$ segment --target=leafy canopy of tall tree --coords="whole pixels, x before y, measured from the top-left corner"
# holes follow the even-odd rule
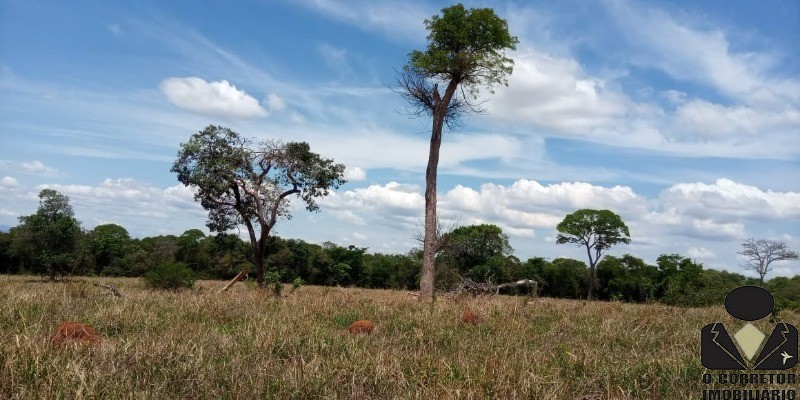
[[[503,272],[495,269],[505,263],[506,259],[513,254],[513,249],[510,245],[508,236],[502,232],[501,228],[495,225],[487,224],[460,226],[444,235],[440,257],[443,261],[453,264],[460,274],[467,274],[470,278],[481,281],[492,278],[497,283],[503,283],[505,279]]]
[[[755,271],[759,276],[761,282],[763,283],[765,277],[772,269],[770,265],[775,261],[792,260],[798,259],[798,254],[788,248],[785,242],[763,239],[750,239],[742,244],[744,250],[738,253],[748,259],[742,268]]]
[[[24,267],[31,272],[49,276],[51,280],[71,273],[78,258],[79,243],[81,231],[80,222],[74,218],[74,213],[68,197],[52,189],[43,189],[39,194],[39,207],[35,214],[19,217],[20,225],[16,228],[13,236],[10,250],[14,255],[27,262]]]
[[[122,226],[115,224],[103,224],[97,226],[88,233],[87,238],[87,248],[88,254],[93,260],[95,272],[100,273],[105,268],[110,266],[116,261],[123,258],[129,250],[131,241],[128,231]]]
[[[432,299],[434,284],[434,266],[436,250],[436,181],[443,126],[452,127],[458,123],[461,116],[470,111],[477,111],[476,104],[480,88],[507,84],[506,76],[512,72],[513,60],[505,55],[503,51],[515,49],[519,39],[509,34],[507,22],[499,17],[489,8],[467,9],[461,4],[441,9],[441,15],[435,15],[426,21],[428,48],[424,51],[415,50],[409,54],[407,63],[398,74],[398,92],[408,101],[410,114],[419,117],[432,117],[432,127],[428,162],[426,172],[425,212],[425,228],[423,250],[423,265],[420,286],[420,299]]]
[[[245,224],[249,235],[256,271],[256,280],[262,287],[264,283],[264,260],[270,232],[280,217],[291,218],[288,206],[290,196],[299,197],[305,203],[307,211],[319,211],[315,198],[328,195],[330,189],[335,189],[347,181],[343,180],[344,166],[310,151],[310,146],[304,142],[291,142],[265,141],[256,143],[227,128],[216,126],[209,126],[193,135],[188,142],[183,143],[171,171],[177,173],[179,182],[197,189],[195,197],[209,213],[207,225],[212,231],[224,232]]]
[[[585,247],[589,260],[589,281],[587,299],[591,301],[593,297],[595,282],[595,268],[597,263],[602,256],[602,252],[619,243],[630,244],[630,236],[629,229],[618,215],[608,210],[581,209],[570,214],[556,227],[558,232],[556,242],[560,244],[570,243]]]

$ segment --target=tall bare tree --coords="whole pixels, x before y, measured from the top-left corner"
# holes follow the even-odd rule
[[[763,239],[755,239],[751,238],[744,243],[742,243],[743,251],[736,253],[745,257],[748,261],[743,265],[743,269],[755,271],[759,276],[761,282],[763,283],[766,275],[772,270],[770,264],[775,261],[790,260],[794,260],[798,259],[798,253],[788,249],[786,243],[779,241]]]
[[[459,123],[460,117],[471,111],[477,111],[476,104],[480,88],[485,86],[490,89],[497,84],[507,85],[506,76],[512,72],[513,60],[505,56],[504,50],[515,50],[518,39],[509,34],[507,22],[498,17],[491,8],[467,9],[461,4],[441,9],[441,15],[435,15],[424,21],[428,32],[428,47],[426,51],[415,50],[409,54],[407,63],[398,74],[398,92],[408,101],[410,114],[417,116],[432,117],[432,127],[426,177],[423,259],[420,287],[420,300],[432,299],[434,287],[434,265],[437,242],[436,190],[439,155],[444,125],[451,128]]]

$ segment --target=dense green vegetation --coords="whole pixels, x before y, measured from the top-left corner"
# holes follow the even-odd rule
[[[253,254],[250,244],[231,234],[207,235],[198,229],[191,229],[178,236],[170,235],[132,239],[124,227],[107,223],[86,231],[72,215],[67,198],[53,191],[44,192],[43,202],[37,214],[20,218],[20,225],[0,235],[0,273],[12,274],[25,273],[57,278],[63,274],[73,275],[138,277],[171,270],[167,266],[179,263],[199,279],[229,279],[245,268],[253,268]],[[498,226],[485,224],[459,227],[446,234],[436,260],[436,288],[445,292],[465,278],[498,283],[529,279],[538,281],[538,296],[575,299],[585,298],[588,289],[589,269],[584,261],[562,258],[552,260],[536,257],[524,261],[515,257],[507,237]],[[272,236],[268,239],[265,263],[270,276],[276,276],[284,283],[301,282],[313,285],[334,285],[370,288],[415,290],[419,288],[422,254],[418,248],[403,254],[370,253],[367,248],[337,245],[332,243],[314,244],[299,240]],[[653,266],[633,255],[627,254],[621,257],[606,255],[597,264],[597,299],[642,303],[658,302],[670,305],[697,306],[720,304],[729,290],[745,284],[761,284],[758,278],[748,278],[740,274],[703,268],[702,264],[678,254],[663,254]],[[800,276],[774,278],[763,284],[776,296],[778,307],[800,309]],[[70,240],[42,240],[43,232],[54,232],[54,237]],[[507,294],[525,294],[524,289],[511,288]]]

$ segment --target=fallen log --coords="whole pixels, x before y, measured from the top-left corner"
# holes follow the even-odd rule
[[[110,290],[113,295],[118,298],[124,297],[123,296],[123,294],[115,287],[111,285],[102,284],[94,283],[93,285],[95,286],[104,288]]]
[[[536,280],[526,279],[514,282],[510,282],[496,285],[490,282],[476,282],[468,278],[462,278],[462,283],[453,290],[453,295],[457,295],[463,292],[466,292],[474,296],[485,294],[497,295],[502,288],[520,286],[529,286],[536,290],[537,288],[537,284]]]
[[[238,274],[220,290],[216,293],[221,293],[226,291],[237,282],[242,279],[244,278],[248,271],[247,269],[244,269]]]
[[[536,290],[537,288],[537,282],[533,280],[529,279],[526,279],[518,281],[500,284],[496,286],[495,294],[499,294],[500,289],[507,287],[522,286],[529,286]]]

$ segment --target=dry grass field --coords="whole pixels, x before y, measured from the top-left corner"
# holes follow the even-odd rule
[[[195,290],[174,293],[150,290],[138,279],[76,278],[64,283],[45,283],[33,277],[0,276],[0,399],[81,399],[85,398],[188,399],[452,399],[670,399],[701,398],[701,390],[715,387],[700,382],[704,370],[699,361],[699,331],[706,323],[720,321],[733,326],[741,325],[718,307],[701,309],[504,296],[437,300],[434,304],[418,302],[409,292],[305,286],[278,299],[245,284],[238,284],[228,293],[216,294],[223,282],[199,281]],[[48,340],[62,320],[88,324],[101,336],[101,344],[55,346]],[[371,319],[376,327],[371,335],[351,335],[346,328],[357,319]],[[465,309],[473,310],[482,321],[474,326],[460,321]],[[125,296],[118,299],[94,282],[116,285]],[[800,314],[783,312],[783,319],[800,327]],[[770,330],[766,320],[758,328]]]

